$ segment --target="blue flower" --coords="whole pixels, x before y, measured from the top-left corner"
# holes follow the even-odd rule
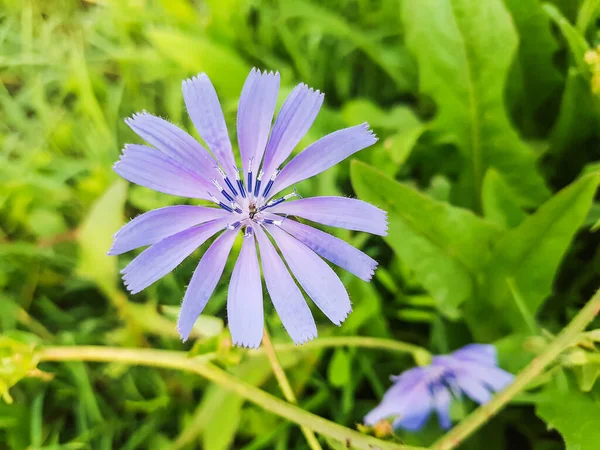
[[[320,173],[355,153],[375,143],[377,139],[365,124],[336,131],[315,142],[284,165],[289,156],[315,120],[323,101],[323,95],[301,83],[289,94],[271,130],[279,87],[279,75],[252,69],[244,85],[237,113],[237,133],[242,171],[240,175],[217,94],[205,73],[183,82],[183,94],[188,113],[209,150],[181,129],[165,120],[147,113],[136,114],[125,122],[153,147],[128,143],[113,169],[126,180],[167,194],[211,201],[213,207],[184,205],[161,208],[138,216],[117,232],[109,254],[117,255],[139,247],[149,246],[122,271],[125,284],[132,293],[140,292],[170,272],[207,240],[218,235],[199,262],[184,297],[177,328],[183,340],[187,340],[194,324],[219,282],[236,237],[242,232],[245,238],[230,279],[227,303],[228,322],[234,344],[256,348],[261,342],[264,323],[261,272],[256,245],[258,243],[266,287],[285,328],[295,343],[302,343],[317,336],[317,331],[312,314],[297,283],[333,323],[340,325],[351,311],[351,304],[343,283],[322,257],[369,282],[378,263],[372,258],[336,237],[287,217],[294,216],[326,225],[383,235],[387,232],[387,213],[360,200],[338,197],[318,197],[287,201],[298,196],[295,191],[279,197],[275,195],[297,183]],[[271,237],[281,253],[283,260],[267,234]]]
[[[393,428],[401,428],[411,431],[420,430],[425,424],[431,412],[435,410],[438,415],[440,428],[447,429],[451,427],[449,410],[452,397],[460,398],[463,393],[479,404],[484,404],[490,400],[493,393],[501,390],[513,380],[514,376],[497,366],[496,348],[492,345],[470,344],[449,355],[434,356],[430,365],[425,367],[417,367],[391,378],[394,383],[378,406],[366,415],[364,422],[368,425],[374,425],[384,419],[393,417]]]

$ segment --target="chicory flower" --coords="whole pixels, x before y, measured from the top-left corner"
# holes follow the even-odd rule
[[[391,377],[393,384],[384,396],[380,404],[364,417],[365,424],[373,426],[382,420],[393,417],[392,428],[401,428],[411,431],[418,431],[424,426],[432,411],[437,412],[440,428],[445,429],[451,428],[450,405],[453,397],[460,399],[463,393],[480,405],[490,401],[492,393],[503,390],[515,377],[497,366],[496,348],[492,345],[478,344],[469,344],[449,355],[434,356],[429,366],[411,368],[400,375]]]
[[[318,140],[281,167],[313,123],[323,102],[323,94],[300,83],[287,97],[271,130],[279,87],[279,75],[252,69],[240,96],[237,118],[237,132],[242,174],[238,168],[217,94],[207,75],[203,74],[183,82],[183,94],[188,113],[210,152],[186,132],[165,120],[145,112],[135,115],[125,122],[153,147],[128,143],[113,169],[126,180],[167,194],[211,201],[213,206],[180,205],[157,209],[138,216],[117,232],[109,254],[116,255],[144,246],[149,246],[122,271],[125,284],[132,293],[139,292],[170,272],[207,240],[219,234],[200,260],[185,294],[178,322],[178,330],[184,342],[189,336],[193,325],[206,305],[222,275],[237,235],[243,233],[243,243],[229,283],[227,310],[229,326],[234,344],[249,347],[260,345],[264,323],[261,272],[256,244],[259,248],[263,275],[272,302],[286,330],[296,343],[302,343],[317,336],[316,324],[298,284],[333,323],[340,325],[351,310],[351,302],[341,280],[323,258],[366,281],[372,278],[377,262],[359,250],[332,235],[287,217],[293,216],[326,225],[383,235],[387,232],[386,212],[360,200],[338,197],[318,197],[287,201],[300,196],[294,191],[281,196],[276,195],[299,182],[322,172],[355,153],[375,143],[377,139],[365,124],[339,130]]]

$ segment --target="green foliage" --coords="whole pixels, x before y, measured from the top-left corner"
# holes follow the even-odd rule
[[[552,390],[548,389],[543,398],[537,402],[536,412],[546,423],[550,429],[556,429],[563,437],[567,450],[592,450],[596,449],[600,440],[600,429],[597,425],[597,418],[600,413],[600,405],[597,399],[597,395],[591,396],[571,391],[561,391],[558,387]]]
[[[449,317],[457,317],[457,307],[474,295],[475,274],[479,263],[487,258],[491,242],[499,232],[495,226],[479,218],[470,211],[431,199],[410,187],[398,183],[379,172],[360,163],[352,165],[352,178],[354,189],[361,198],[387,211],[389,216],[389,235],[385,238],[397,255],[402,258],[415,273],[417,278],[436,300],[438,308]]]
[[[522,205],[535,206],[548,196],[544,181],[537,171],[533,152],[522,142],[510,124],[505,108],[503,94],[507,74],[516,50],[517,36],[510,15],[500,0],[477,2],[466,0],[426,0],[421,2],[403,2],[403,14],[407,45],[417,59],[420,77],[420,90],[435,100],[438,111],[431,128],[442,139],[456,144],[463,156],[463,168],[460,182],[457,186],[460,202],[479,209],[482,180],[488,167],[493,166],[503,175],[514,190]]]
[[[495,342],[501,365],[515,374],[545,349],[600,284],[599,203],[595,200],[600,166],[600,74],[593,63],[600,41],[599,0],[279,0],[246,2],[242,0],[148,0],[142,1],[0,0],[0,212],[0,395],[13,403],[0,402],[0,449],[226,449],[304,449],[307,443],[297,427],[192,374],[114,364],[43,363],[36,372],[36,345],[112,345],[190,351],[190,356],[216,355],[216,363],[244,382],[282,396],[265,357],[247,358],[247,350],[231,349],[224,306],[233,260],[186,345],[180,342],[174,325],[183,295],[203,247],[173,272],[136,296],[127,295],[118,273],[137,253],[107,257],[113,233],[129,219],[153,208],[189,202],[124,182],[111,169],[125,143],[140,142],[122,120],[143,109],[166,118],[198,136],[185,112],[180,81],[205,70],[218,90],[234,146],[237,99],[248,70],[254,66],[282,73],[279,106],[298,81],[325,92],[325,107],[295,153],[330,131],[368,121],[380,139],[376,145],[297,187],[303,196],[326,195],[356,196],[388,211],[389,235],[383,238],[332,228],[325,230],[363,250],[380,263],[371,284],[338,270],[353,302],[353,312],[341,327],[334,327],[315,309],[320,337],[381,337],[411,342],[439,354],[472,342]],[[598,320],[591,331],[582,335],[502,413],[460,448],[600,449],[597,423],[599,400]],[[279,355],[301,408],[352,428],[359,423],[390,385],[389,377],[415,365],[412,358],[374,348],[290,351]],[[397,432],[392,441],[427,446],[442,434],[433,420],[420,433]],[[266,321],[276,344],[289,344],[289,339],[265,294]],[[451,413],[458,421],[474,405],[456,402]],[[419,363],[429,362],[428,353],[417,353]]]

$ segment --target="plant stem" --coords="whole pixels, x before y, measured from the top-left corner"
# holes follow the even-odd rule
[[[72,347],[47,347],[39,350],[39,362],[50,361],[79,361],[116,362],[182,370],[195,373],[243,397],[270,412],[290,421],[309,428],[314,431],[342,442],[349,448],[368,450],[425,450],[421,447],[412,447],[381,440],[358,432],[340,425],[308,412],[275,397],[254,386],[250,385],[208,362],[204,362],[201,358],[190,358],[183,352],[150,349],[106,347],[98,346],[76,346]]]
[[[280,364],[266,327],[265,326],[262,343],[276,379],[285,398],[290,403],[296,405],[297,401],[296,397],[287,377],[281,365]],[[322,450],[321,446],[311,429],[301,425],[301,430],[309,446],[313,450]]]
[[[387,350],[403,353],[410,353],[417,363],[431,359],[430,352],[424,348],[416,345],[404,342],[381,338],[356,336],[349,336],[347,337],[323,337],[310,341],[298,346],[293,344],[276,344],[275,348],[278,352],[282,352],[294,350],[301,351],[315,349],[334,347],[357,347]],[[250,354],[263,352],[262,348],[250,353]]]
[[[451,450],[455,448],[482,425],[498,412],[514,397],[519,393],[572,343],[600,311],[600,290],[599,289],[588,302],[573,319],[544,351],[530,362],[515,378],[513,382],[504,390],[497,395],[488,403],[478,408],[455,427],[432,445],[430,450]]]

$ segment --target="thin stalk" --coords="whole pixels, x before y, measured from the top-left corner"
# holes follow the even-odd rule
[[[506,389],[499,393],[488,403],[478,408],[450,431],[443,436],[430,447],[431,450],[451,450],[455,448],[498,412],[518,394],[568,347],[577,339],[579,335],[600,311],[600,290],[599,289],[588,302],[573,319],[550,344],[542,353],[535,358],[516,376],[514,380]]]
[[[270,364],[285,399],[290,403],[296,405],[297,401],[296,397],[287,377],[278,359],[266,327],[265,326],[262,342]],[[313,450],[323,450],[315,435],[309,427],[301,426],[301,430],[309,446]]]
[[[106,347],[98,346],[76,346],[72,347],[47,347],[39,350],[39,362],[56,361],[76,361],[117,362],[181,370],[195,373],[245,398],[255,404],[274,414],[344,443],[349,448],[355,448],[363,450],[424,450],[424,448],[403,445],[378,439],[355,431],[308,412],[275,397],[254,386],[250,385],[208,362],[198,358],[188,358],[184,352],[151,349]]]

